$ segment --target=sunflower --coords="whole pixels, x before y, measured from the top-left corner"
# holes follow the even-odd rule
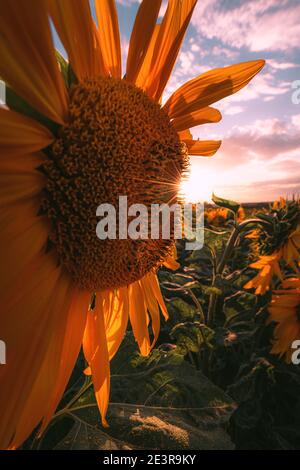
[[[161,0],[144,0],[140,5],[131,36],[125,75],[122,79],[120,38],[116,6],[113,0],[95,0],[96,20],[92,18],[89,0],[19,0],[15,2],[0,1],[0,76],[7,88],[7,106],[0,109],[1,184],[0,189],[1,239],[1,337],[7,344],[7,365],[1,367],[0,412],[1,417],[0,448],[17,448],[41,422],[40,433],[45,429],[55,410],[66,386],[82,344],[88,367],[86,372],[92,374],[96,398],[104,426],[110,388],[109,363],[121,343],[129,320],[142,355],[148,355],[158,336],[161,310],[164,317],[168,317],[156,275],[157,269],[165,262],[172,267],[173,240],[98,240],[95,234],[97,206],[105,201],[115,205],[119,195],[128,195],[128,205],[136,202],[146,204],[176,202],[179,183],[188,166],[188,155],[212,156],[220,146],[220,142],[193,140],[190,128],[200,124],[218,122],[222,115],[211,104],[241,89],[261,70],[265,61],[253,61],[210,71],[188,82],[172,94],[162,107],[162,96],[175,62],[197,0],[170,0],[163,21],[157,25]],[[51,29],[53,25],[68,56],[68,62],[54,49]]]
[[[261,256],[256,262],[249,265],[249,267],[255,269],[259,270],[259,273],[252,279],[247,283],[244,286],[245,289],[255,289],[255,294],[260,295],[264,294],[270,289],[270,285],[274,275],[275,275],[280,279],[282,279],[282,274],[280,268],[279,261],[281,258],[281,250],[270,255]]]
[[[293,342],[300,339],[300,278],[289,278],[282,282],[282,289],[274,291],[271,302],[268,309],[270,317],[268,321],[269,323],[273,321],[277,323],[274,332],[274,343],[271,352],[285,357],[288,363],[291,361],[292,347]]]

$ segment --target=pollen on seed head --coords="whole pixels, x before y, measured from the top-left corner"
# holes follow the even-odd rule
[[[79,287],[93,291],[127,285],[141,278],[149,271],[158,267],[168,255],[173,244],[173,240],[99,240],[96,235],[96,209],[100,204],[109,203],[118,208],[119,195],[127,195],[129,205],[138,203],[146,205],[176,202],[179,182],[188,165],[188,156],[165,112],[142,91],[126,81],[109,78],[98,78],[73,86],[70,92],[69,123],[61,128],[59,136],[47,152],[47,160],[40,169],[48,178],[43,194],[41,212],[50,218],[52,228],[48,240],[55,248],[59,259]]]

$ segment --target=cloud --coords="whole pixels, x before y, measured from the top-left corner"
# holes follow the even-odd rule
[[[221,40],[223,44],[240,49],[245,47],[254,52],[265,51],[287,51],[299,47],[300,27],[299,16],[300,18],[300,6],[298,0],[250,0],[234,2],[229,2],[225,0],[203,0],[197,4],[192,20],[192,23],[200,34],[207,38],[211,39],[215,38]]]

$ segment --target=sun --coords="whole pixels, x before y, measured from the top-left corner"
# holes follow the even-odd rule
[[[180,195],[186,203],[210,202],[213,193],[215,189],[215,180],[214,173],[195,165],[191,165],[190,173],[188,177],[184,178],[181,182],[179,191]]]

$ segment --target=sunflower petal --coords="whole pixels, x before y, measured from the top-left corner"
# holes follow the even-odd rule
[[[152,64],[149,76],[144,88],[145,90],[154,100],[159,101],[171,74],[179,52],[186,30],[188,26],[194,9],[198,0],[185,0],[184,2],[180,0],[169,0],[168,8],[160,27],[155,44],[152,60]]]
[[[52,143],[54,139],[53,135],[51,134],[49,130],[37,122],[16,112],[0,108],[0,155],[16,155],[34,152],[46,147]]]
[[[94,78],[100,75],[108,75],[106,68],[105,68],[98,35],[95,24],[92,18],[90,9],[89,2],[85,0],[76,0],[76,6],[74,0],[48,0],[49,11],[54,23],[54,25],[67,52],[71,66],[77,78],[81,81],[87,78]]]
[[[60,352],[56,356],[56,361],[47,361],[45,364],[45,374],[49,368],[56,370],[55,382],[51,396],[47,398],[47,411],[43,410],[43,422],[38,434],[42,434],[49,423],[57,407],[67,385],[80,350],[87,317],[87,308],[91,293],[74,290],[70,306],[67,311],[65,326],[62,332],[60,349],[58,349],[58,342],[57,333],[52,344],[54,350]]]
[[[129,285],[128,291],[129,301],[129,316],[135,338],[138,344],[140,351],[143,356],[147,356],[150,352],[150,343],[148,327],[148,317],[144,294],[140,285],[138,281]]]
[[[99,38],[101,46],[104,62],[107,69],[114,78],[121,78],[121,50],[118,18],[116,6],[114,0],[96,0],[95,3],[98,26]]]
[[[152,323],[151,325],[152,327],[154,337],[152,343],[150,347],[152,350],[158,338],[160,330],[160,315],[158,303],[156,298],[153,294],[151,286],[151,281],[147,275],[140,280],[140,284],[143,290],[144,295],[147,307],[151,317]]]
[[[139,8],[135,21],[130,40],[127,62],[126,75],[126,80],[134,83],[148,50],[148,47],[153,36],[162,0],[143,0]]]
[[[125,288],[118,289],[115,296],[114,295],[112,312],[110,317],[110,321],[106,324],[106,328],[107,344],[109,356],[109,360],[111,360],[117,352],[125,334],[128,322],[129,313],[128,290],[126,286]]]
[[[173,120],[173,124],[175,128],[178,132],[183,131],[196,126],[208,123],[214,123],[219,122],[222,118],[221,112],[214,108],[210,107],[205,107],[207,108],[200,109],[185,115],[178,117]]]
[[[60,74],[54,51],[47,13],[44,2],[37,0],[31,0],[30,5],[28,0],[20,0],[16,2],[8,2],[4,0],[0,0],[0,8],[1,12],[0,19],[0,54],[1,58],[0,65],[0,77],[24,99],[38,111],[59,124],[63,124],[66,120],[68,115],[68,108],[67,95],[63,80]]]
[[[95,309],[92,311],[88,312],[87,321],[83,339],[83,348],[85,356],[91,370],[96,398],[102,421],[102,426],[107,427],[106,415],[108,406],[110,390],[110,375],[109,358],[105,328],[104,309],[102,303],[98,302]]]
[[[180,117],[193,112],[210,105],[222,99],[227,96],[234,94],[248,84],[255,75],[263,68],[265,61],[261,60],[246,62],[222,68],[217,69],[207,72],[188,82],[174,92],[167,102],[164,107],[165,112],[172,118]]]
[[[62,349],[63,351],[68,314],[74,293],[70,278],[62,274],[59,279],[57,286],[56,297],[53,311],[52,312],[51,325],[49,322],[49,332],[51,336],[43,363],[33,385],[30,394],[21,414],[16,431],[13,442],[16,447],[21,444],[41,421],[47,409],[49,401],[53,392],[56,388],[60,368]],[[70,364],[68,364],[67,370],[71,373],[74,366],[75,360]],[[78,344],[80,348],[81,340]]]
[[[221,145],[221,141],[202,141],[196,140],[189,141],[191,140],[186,140],[184,141],[187,146],[189,155],[202,156],[208,157],[212,156],[217,152]]]
[[[5,448],[15,445],[13,440],[21,417],[31,392],[34,383],[42,364],[53,333],[54,322],[53,318],[58,314],[65,303],[65,297],[59,295],[60,281],[59,283],[60,270],[57,266],[56,260],[48,255],[38,254],[29,264],[14,283],[14,290],[10,289],[1,296],[1,304],[5,309],[5,315],[0,316],[0,325],[1,337],[8,346],[7,364],[0,371],[1,386],[0,391],[0,411],[1,415],[0,448]]]

